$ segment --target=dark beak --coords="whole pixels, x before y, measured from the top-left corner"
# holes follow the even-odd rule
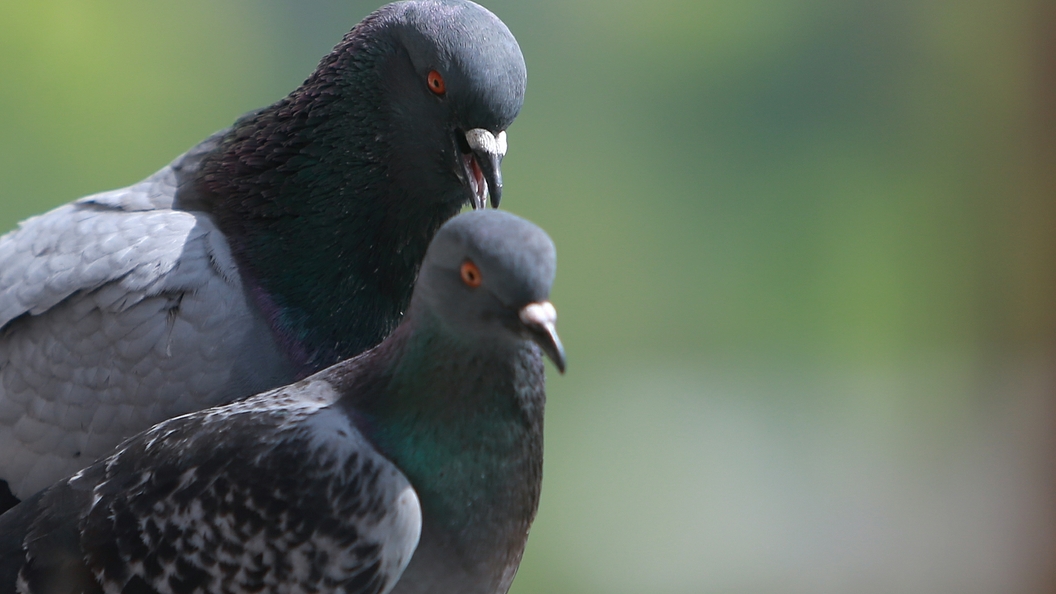
[[[503,156],[491,154],[474,153],[487,183],[491,204],[493,208],[498,208],[501,197],[502,189],[502,178],[500,165]]]
[[[566,355],[562,344],[556,332],[556,308],[548,301],[530,303],[519,311],[519,317],[533,340],[553,362],[559,371],[563,374],[566,368]]]
[[[497,208],[501,200],[502,188],[501,162],[507,150],[506,131],[501,131],[497,134],[493,134],[488,130],[481,128],[476,128],[466,132],[466,141],[486,183],[492,207]]]

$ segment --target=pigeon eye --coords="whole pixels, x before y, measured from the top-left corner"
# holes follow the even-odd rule
[[[445,94],[446,86],[443,77],[435,70],[431,70],[427,76],[427,83],[430,91],[439,96]]]
[[[475,288],[481,285],[482,281],[482,276],[478,267],[471,260],[466,260],[461,266],[460,272],[463,282],[470,287]]]

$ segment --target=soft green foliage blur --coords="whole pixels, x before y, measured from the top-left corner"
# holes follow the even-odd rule
[[[1056,352],[1056,200],[1056,45],[1050,42],[1056,11],[1046,0],[967,1],[853,0],[487,1],[520,40],[530,72],[526,104],[511,130],[503,206],[547,228],[559,248],[559,273],[553,297],[569,357],[568,375],[550,377],[544,498],[514,593],[879,592],[1038,593],[1056,588],[1056,465]],[[296,86],[346,30],[376,3],[303,0],[157,2],[38,0],[0,3],[0,229],[78,196],[133,183],[246,111],[275,101]]]

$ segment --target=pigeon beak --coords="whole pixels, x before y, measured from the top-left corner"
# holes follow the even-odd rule
[[[486,183],[492,206],[498,208],[502,192],[502,178],[500,164],[507,150],[506,131],[501,131],[497,134],[493,134],[488,129],[476,128],[465,132],[465,138],[472,154],[471,173],[475,178],[478,174]],[[474,206],[479,209],[484,208],[483,197],[478,191],[478,203]]]
[[[519,319],[529,331],[532,339],[554,363],[560,373],[564,374],[566,367],[566,358],[563,346],[557,334],[555,325],[557,316],[555,307],[548,301],[529,303],[519,311]]]

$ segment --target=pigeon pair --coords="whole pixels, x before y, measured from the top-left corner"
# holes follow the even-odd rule
[[[483,211],[488,196],[498,206],[507,129],[522,105],[526,71],[517,43],[497,16],[464,0],[413,0],[384,6],[356,26],[296,91],[270,107],[248,114],[144,181],[125,189],[90,196],[27,221],[0,241],[0,476],[21,503],[0,517],[0,594],[246,592],[505,592],[512,582],[538,502],[542,464],[543,353],[564,370],[564,356],[548,296],[556,265],[553,245],[541,229],[510,214]],[[456,216],[465,203],[481,210]]]

